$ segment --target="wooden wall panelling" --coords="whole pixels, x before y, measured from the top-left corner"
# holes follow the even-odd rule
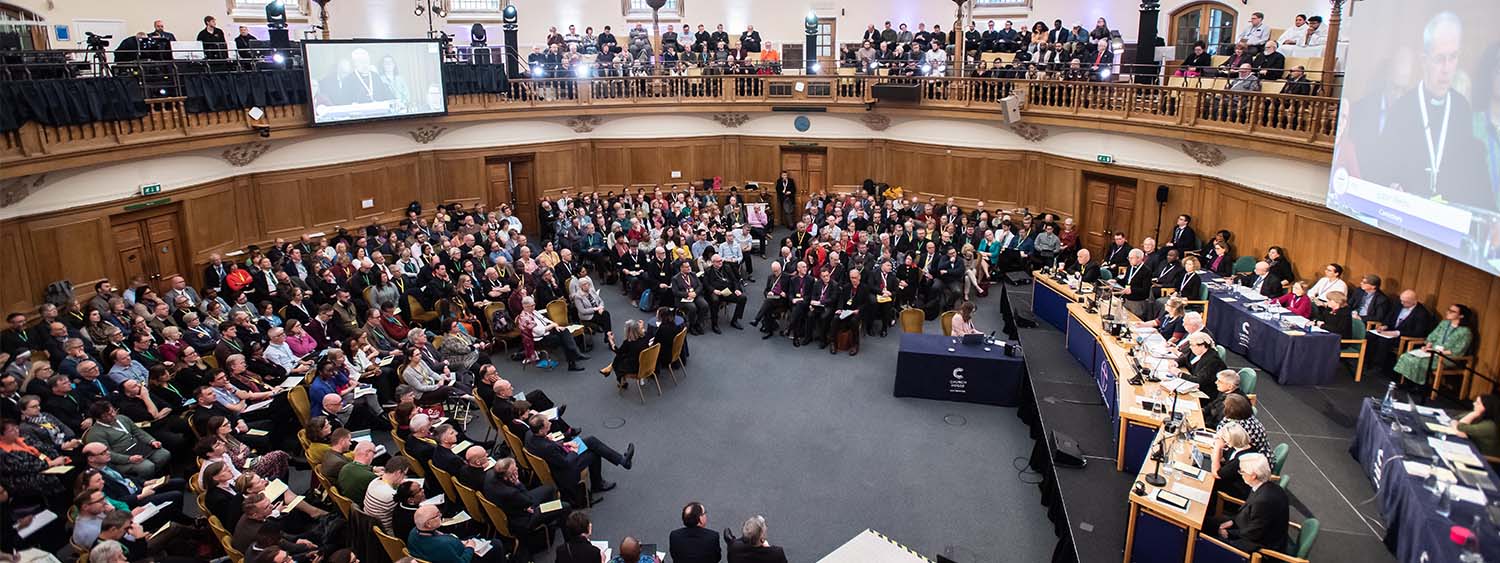
[[[622,191],[630,182],[630,159],[627,149],[618,147],[602,145],[595,145],[593,149],[594,175],[596,186],[602,190]]]
[[[344,226],[353,219],[352,206],[349,195],[350,189],[350,175],[346,170],[334,169],[304,176],[302,183],[303,193],[301,200],[304,208],[309,228],[329,232],[333,227]]]
[[[781,169],[780,165],[779,142],[771,141],[742,139],[738,144],[740,148],[734,153],[738,163],[738,177],[745,178],[777,178]]]
[[[630,174],[628,178],[631,185],[642,184],[656,185],[668,176],[666,161],[669,153],[676,159],[679,153],[678,148],[664,144],[659,147],[648,145],[643,145],[627,148]]]
[[[30,248],[23,255],[28,257],[35,269],[32,275],[35,284],[31,289],[31,298],[39,302],[45,285],[60,280],[69,280],[74,284],[76,295],[85,300],[93,296],[92,285],[99,280],[116,277],[118,273],[118,259],[110,232],[111,228],[108,214],[99,212],[68,214],[31,221],[26,226]],[[117,285],[123,286],[125,280],[115,280]]]
[[[236,181],[230,180],[207,186],[195,192],[192,197],[184,199],[182,206],[183,230],[186,236],[188,252],[187,257],[194,264],[207,262],[211,254],[227,252],[240,246],[241,232],[240,210],[236,193]]]
[[[19,223],[11,222],[0,225],[0,255],[8,257],[6,266],[0,269],[0,308],[7,312],[14,311],[25,311],[42,296],[31,294],[34,287],[44,287],[47,282],[33,282],[33,261],[29,259],[32,255],[28,250],[26,235]]]
[[[303,204],[303,192],[301,172],[279,172],[258,175],[253,178],[255,197],[254,205],[259,217],[259,233],[262,239],[291,236],[295,237],[307,231],[309,224],[305,213],[307,209]]]
[[[562,150],[538,151],[535,155],[535,163],[533,167],[533,181],[539,193],[556,198],[564,188],[573,193],[603,189],[590,182],[579,182],[578,177],[587,171],[588,157],[580,158],[580,155],[593,152],[585,145]]]
[[[1082,175],[1076,168],[1052,162],[1043,162],[1040,167],[1042,177],[1038,183],[1042,188],[1042,198],[1031,208],[1077,218],[1078,213],[1082,208]]]
[[[1344,265],[1352,281],[1367,273],[1375,273],[1381,276],[1383,288],[1387,291],[1395,292],[1406,285],[1405,273],[1399,265],[1404,264],[1406,253],[1410,244],[1400,239],[1364,229],[1351,229],[1349,235],[1349,253]],[[1399,267],[1386,269],[1393,265]]]
[[[438,181],[436,185],[437,201],[442,203],[457,202],[467,204],[472,204],[483,200],[488,187],[483,154],[463,154],[450,157],[439,154],[435,163]]]

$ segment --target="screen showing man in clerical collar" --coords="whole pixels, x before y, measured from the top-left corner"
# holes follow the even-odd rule
[[[446,106],[441,77],[441,57],[437,41],[381,41],[355,42],[304,42],[305,59],[314,124],[324,124],[445,113]]]

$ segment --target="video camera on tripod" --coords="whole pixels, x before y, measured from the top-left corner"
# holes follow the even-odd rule
[[[86,38],[86,47],[90,49],[105,49],[109,44],[109,40],[114,37],[111,35],[99,35],[92,32],[85,32]]]

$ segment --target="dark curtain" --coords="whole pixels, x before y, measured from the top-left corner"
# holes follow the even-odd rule
[[[304,104],[307,100],[307,88],[303,70],[259,70],[261,71],[183,75],[181,79],[186,110],[191,113],[198,113],[246,108]]]
[[[444,64],[443,69],[444,90],[447,94],[502,93],[508,91],[508,83],[505,73],[504,65],[500,64],[473,65],[469,64]]]
[[[0,81],[0,133],[18,129],[26,122],[33,121],[46,125],[74,125],[100,121],[111,121],[137,118],[148,114],[148,109],[138,82],[127,78],[102,77],[98,78],[13,81]]]

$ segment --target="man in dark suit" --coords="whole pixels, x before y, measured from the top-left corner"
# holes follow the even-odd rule
[[[742,290],[738,274],[732,269],[724,267],[722,256],[715,253],[711,260],[711,266],[703,273],[703,282],[707,289],[712,331],[717,334],[721,333],[718,324],[719,319],[718,304],[729,303],[735,306],[729,325],[737,330],[743,330],[739,320],[743,317],[747,299]]]
[[[1177,217],[1175,226],[1171,234],[1161,246],[1165,249],[1177,249],[1184,252],[1190,250],[1197,250],[1199,247],[1195,231],[1191,226],[1191,216],[1186,214],[1182,214]]]
[[[559,509],[544,512],[541,505],[556,499],[558,495],[556,487],[544,484],[530,489],[519,479],[517,462],[512,458],[505,458],[496,462],[492,470],[484,475],[482,493],[484,497],[494,503],[506,514],[511,532],[529,540],[540,540],[527,532],[557,523],[560,518],[568,513],[570,505],[564,502]],[[539,541],[528,541],[528,549],[533,552],[545,550],[545,544]]]
[[[27,322],[27,317],[24,313],[14,312],[7,315],[7,323],[10,327],[0,333],[0,351],[13,357],[23,350],[39,350],[42,339],[36,337],[36,333],[30,328],[25,326]]]
[[[770,272],[767,277],[763,294],[765,298],[751,323],[752,326],[758,326],[763,335],[762,339],[770,339],[778,330],[777,319],[789,309],[790,305],[787,293],[792,277],[783,273],[781,262],[773,261],[770,265]]]
[[[796,223],[797,212],[796,205],[796,183],[784,169],[775,183],[775,192],[781,207],[782,220],[785,226],[790,227]]]
[[[1128,265],[1128,256],[1132,248],[1124,232],[1115,232],[1111,243],[1106,250],[1103,261],[1105,265],[1120,266],[1124,266]]]
[[[1081,283],[1097,283],[1100,277],[1100,266],[1092,261],[1090,252],[1086,249],[1080,249],[1077,254],[1077,260],[1067,268],[1068,273],[1081,274]]]
[[[1357,322],[1373,321],[1380,322],[1389,317],[1391,310],[1391,303],[1388,297],[1381,290],[1382,279],[1376,274],[1367,274],[1362,277],[1357,291],[1351,291],[1349,296],[1349,306],[1352,312],[1358,315]]]
[[[1397,347],[1400,337],[1425,338],[1434,326],[1434,318],[1430,311],[1422,304],[1414,290],[1406,289],[1399,296],[1399,306],[1391,307],[1387,317],[1383,319],[1367,318],[1367,320],[1380,320],[1375,330],[1367,334],[1368,350],[1368,360],[1377,373],[1382,371],[1389,372],[1394,365]],[[1376,330],[1383,334],[1375,334]]]
[[[1278,485],[1269,482],[1271,476],[1270,463],[1263,454],[1256,453],[1242,455],[1239,460],[1240,474],[1251,491],[1244,505],[1231,519],[1218,524],[1216,534],[1237,549],[1250,553],[1254,553],[1263,549],[1282,551],[1286,549],[1288,535],[1289,499],[1285,491]]]
[[[1152,317],[1149,307],[1151,294],[1151,277],[1145,264],[1145,252],[1140,249],[1132,249],[1128,255],[1128,265],[1121,283],[1123,287],[1121,291],[1125,307],[1139,318],[1144,319]]]
[[[689,325],[690,333],[700,335],[704,333],[702,326],[704,317],[709,311],[709,307],[704,295],[703,284],[691,271],[691,260],[681,260],[678,267],[678,275],[671,277],[671,283],[672,300],[675,307],[682,309]]]
[[[1270,271],[1270,264],[1264,261],[1256,262],[1254,273],[1240,277],[1239,283],[1244,286],[1253,288],[1267,298],[1278,298],[1287,291],[1281,285],[1282,280]]]
[[[742,536],[728,543],[728,560],[735,563],[786,563],[787,559],[781,547],[769,545],[766,524],[764,517],[757,515],[748,519],[742,527]]]
[[[1182,252],[1176,249],[1168,249],[1165,253],[1163,262],[1153,275],[1154,279],[1153,286],[1156,290],[1157,295],[1159,298],[1161,288],[1175,288],[1179,283],[1184,272],[1180,262]]]
[[[225,287],[224,283],[225,277],[229,272],[229,266],[222,261],[222,256],[216,253],[211,255],[209,263],[205,268],[203,274],[203,281],[202,290],[213,289],[223,294]]]
[[[602,461],[608,461],[612,464],[628,470],[632,468],[635,451],[634,443],[629,444],[623,456],[593,436],[582,438],[585,449],[580,454],[574,441],[559,444],[548,437],[552,425],[543,415],[534,415],[527,421],[533,433],[526,438],[525,449],[545,461],[569,501],[576,505],[588,505],[590,500],[584,497],[584,490],[580,484],[582,470],[588,468],[590,475],[592,492],[605,492],[613,489],[616,484],[604,480],[602,473]]]
[[[721,560],[722,554],[718,534],[707,528],[707,515],[705,506],[698,502],[690,502],[683,508],[682,517],[683,527],[671,532],[669,536],[669,551],[671,560],[678,563],[716,563]]]

